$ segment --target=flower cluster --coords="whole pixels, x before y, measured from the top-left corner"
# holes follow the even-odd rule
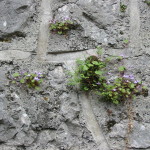
[[[68,31],[74,28],[76,26],[74,24],[69,17],[66,17],[62,19],[62,21],[55,20],[51,20],[50,23],[50,30],[53,34],[54,33],[62,35],[66,35]]]
[[[135,80],[133,75],[121,75],[111,82],[104,83],[104,88],[99,90],[98,93],[100,95],[105,99],[107,100],[111,100],[113,103],[117,104],[121,101],[125,101],[127,99],[132,99],[137,95],[142,95],[147,96],[148,92],[146,87],[142,85],[142,83],[136,80]]]
[[[40,89],[39,87],[40,85],[43,81],[43,74],[40,72],[28,73],[30,72],[22,72],[18,73],[19,72],[15,73],[12,75],[12,83],[19,85],[19,84],[24,85],[29,88],[33,88],[38,90]]]
[[[70,85],[74,85],[79,84],[81,88],[81,90],[88,91],[94,91],[104,99],[110,101],[111,101],[116,104],[127,99],[132,99],[137,95],[141,95],[146,96],[148,95],[148,91],[146,87],[144,86],[143,86],[142,82],[136,80],[134,76],[135,75],[130,74],[132,75],[125,74],[126,69],[124,66],[120,66],[118,70],[118,75],[114,77],[113,76],[113,70],[115,67],[113,66],[113,69],[109,67],[108,66],[112,65],[112,62],[108,62],[108,59],[103,60],[95,56],[91,56],[84,60],[77,60],[77,66],[78,66],[74,73],[71,74],[71,78],[69,83]],[[117,55],[117,61],[120,61],[119,57]],[[120,56],[122,57],[121,60],[125,56]],[[112,76],[111,77],[111,78],[108,77]]]

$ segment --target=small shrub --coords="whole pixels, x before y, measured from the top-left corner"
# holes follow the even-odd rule
[[[138,95],[142,95],[146,96],[148,95],[148,91],[146,87],[140,82],[135,79],[133,75],[125,75],[125,71],[127,70],[124,66],[120,66],[118,69],[118,75],[112,78],[114,78],[113,80],[108,78],[110,75],[113,76],[113,74],[109,72],[111,72],[115,71],[115,66],[114,64],[110,70],[110,64],[112,65],[111,61],[115,58],[118,61],[120,61],[124,58],[121,56],[114,56],[110,58],[106,58],[103,60],[96,56],[91,56],[86,59],[87,60],[82,60],[78,59],[77,62],[77,69],[73,72],[75,73],[71,73],[71,77],[69,81],[69,85],[75,85],[79,84],[81,90],[86,91],[86,92],[93,91],[98,95],[100,95],[103,99],[107,101],[111,101],[116,104],[117,104],[122,101],[126,101],[128,99],[132,99],[136,96]]]
[[[23,73],[19,73],[17,72],[13,74],[12,77],[12,81],[10,81],[14,84],[15,84],[27,87],[28,88],[32,88],[38,90],[41,88],[39,87],[42,82],[43,82],[43,74],[39,72],[31,73],[27,72]]]
[[[69,18],[65,18],[63,21],[53,20],[50,22],[50,31],[53,33],[61,35],[66,35],[69,30],[74,29],[75,25],[74,24]]]

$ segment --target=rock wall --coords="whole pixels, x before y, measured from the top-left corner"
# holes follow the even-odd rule
[[[150,78],[150,43],[150,7],[142,0],[122,0],[121,3],[127,6],[125,13],[120,11],[120,0],[38,0],[0,0],[0,100],[0,149],[3,150],[121,150],[128,149],[132,150],[141,149],[150,150],[150,114],[149,110],[150,106],[149,96],[145,98],[141,96],[137,97],[133,102],[132,111],[133,109],[133,130],[129,137],[128,146],[126,143],[128,121],[127,106],[122,104],[116,105],[102,101],[98,97],[91,93],[86,95],[77,89],[67,85],[68,79],[66,72],[68,70],[73,70],[75,66],[75,61],[78,57],[83,59],[87,56],[92,55],[96,55],[96,47],[101,46],[104,50],[104,55],[125,55],[124,64],[129,70],[134,75],[150,88],[149,82]],[[32,72],[37,71],[41,72],[45,74],[45,78],[40,91],[36,91],[31,89],[26,90],[22,87],[12,85],[7,77],[17,71],[28,71]],[[71,30],[66,37],[62,35],[51,34],[49,30],[49,21],[53,19],[60,19],[64,17],[70,17],[78,26],[75,30]],[[128,40],[129,42],[125,44],[123,40]]]

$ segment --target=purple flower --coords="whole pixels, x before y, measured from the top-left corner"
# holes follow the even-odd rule
[[[38,76],[42,75],[42,73],[38,72],[37,74]]]
[[[113,73],[109,72],[108,71],[108,75],[111,75]]]
[[[129,78],[131,76],[127,75],[123,75],[124,78]]]
[[[37,77],[34,77],[34,80],[39,81],[37,80],[41,80]]]
[[[134,82],[135,84],[139,83],[139,81],[135,80]]]
[[[69,20],[71,19],[67,16],[62,19],[64,20],[67,21],[65,20]]]
[[[55,24],[57,22],[54,20],[50,20],[50,24]]]
[[[126,56],[123,54],[119,55],[123,58]]]
[[[113,89],[113,91],[116,91],[116,89]]]
[[[133,75],[129,75],[129,77],[132,81],[134,78],[134,76]]]
[[[95,84],[99,85],[102,83],[99,82]]]
[[[25,75],[29,77],[31,75],[29,74],[27,75]]]
[[[107,84],[110,84],[110,81],[107,81]]]

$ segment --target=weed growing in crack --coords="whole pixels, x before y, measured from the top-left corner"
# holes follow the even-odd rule
[[[19,86],[23,86],[28,88],[32,88],[38,90],[40,90],[40,85],[43,81],[43,74],[39,72],[31,73],[27,72],[23,73],[24,72],[19,73],[17,72],[13,74],[11,79],[11,83],[16,84]]]
[[[75,28],[75,27],[74,23],[69,19],[71,18],[64,18],[63,21],[53,20],[50,21],[50,31],[53,33],[61,35],[66,35],[68,31]]]
[[[115,63],[110,69],[110,64],[112,64],[112,59],[117,59],[117,61],[120,61],[124,58],[121,56],[113,56],[108,58],[102,59],[99,57],[95,56],[91,56],[83,60],[78,59],[76,62],[77,62],[77,68],[71,75],[71,77],[69,81],[69,85],[75,85],[79,84],[81,89],[82,90],[87,92],[92,91],[93,91],[98,95],[99,95],[106,101],[110,101],[116,104],[121,103],[119,102],[124,102],[128,99],[133,99],[138,95],[142,95],[146,96],[148,95],[148,91],[146,87],[140,82],[135,79],[133,75],[129,75],[125,74],[125,73],[127,69],[123,66],[119,66],[118,69],[118,75],[110,73],[115,71]],[[109,79],[109,75],[111,75],[111,79]]]
[[[120,2],[120,10],[121,12],[125,12],[127,8],[127,5],[124,4]]]
[[[123,40],[123,42],[124,44],[128,44],[130,42],[128,41],[130,40],[127,39]]]

